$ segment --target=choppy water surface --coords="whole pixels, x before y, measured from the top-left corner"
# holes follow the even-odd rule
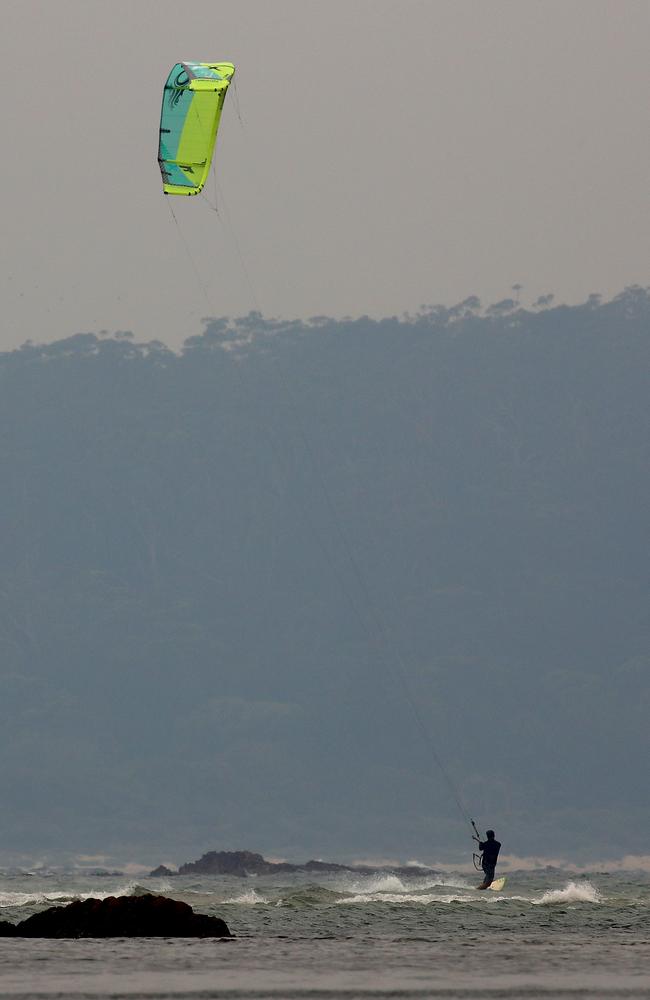
[[[330,998],[451,998],[650,997],[650,879],[647,875],[594,873],[576,878],[553,869],[528,873],[511,873],[503,893],[475,892],[476,879],[463,875],[398,876],[283,876],[240,879],[217,877],[131,880],[116,876],[0,876],[0,918],[16,922],[43,908],[75,899],[153,891],[188,901],[196,911],[223,916],[237,938],[232,941],[161,939],[60,941],[0,939],[0,997],[141,998]]]

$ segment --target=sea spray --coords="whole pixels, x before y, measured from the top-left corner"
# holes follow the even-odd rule
[[[561,889],[548,890],[544,892],[540,899],[531,901],[536,905],[549,905],[579,903],[599,903],[603,901],[599,890],[587,880],[579,883],[570,880],[565,887]]]
[[[245,905],[252,905],[267,904],[271,901],[259,893],[254,889],[250,889],[232,897],[224,899],[222,904]]]
[[[118,887],[109,889],[104,886],[99,889],[93,887],[85,888],[76,888],[67,892],[53,892],[45,890],[38,892],[0,892],[0,908],[39,906],[47,904],[53,906],[91,898],[103,900],[111,896],[119,897],[139,894],[150,891],[150,889],[139,887],[137,883],[132,881]]]

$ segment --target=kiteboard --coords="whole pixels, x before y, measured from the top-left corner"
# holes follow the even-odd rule
[[[504,887],[506,883],[506,876],[494,880],[488,888],[493,891],[501,891]]]

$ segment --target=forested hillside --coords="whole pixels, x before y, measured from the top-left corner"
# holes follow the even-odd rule
[[[280,322],[259,316],[211,321],[176,354],[159,343],[140,344],[129,334],[85,334],[0,355],[2,537],[0,547],[0,856],[53,856],[68,851],[182,860],[210,849],[244,848],[293,856],[452,858],[467,851],[468,832],[412,718],[407,686],[471,812],[501,833],[507,852],[596,858],[646,850],[650,691],[648,554],[650,292],[634,286],[610,302],[523,310],[510,300],[483,312],[474,298],[452,309],[434,307],[404,318]]]

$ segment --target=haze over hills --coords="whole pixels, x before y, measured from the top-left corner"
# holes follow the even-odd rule
[[[425,862],[460,857],[468,850],[468,831],[413,719],[407,688],[473,816],[498,830],[509,853],[592,858],[647,852],[647,772],[650,701],[647,553],[650,290],[633,286],[611,301],[525,310],[508,300],[484,312],[473,298],[452,309],[431,306],[414,317],[283,322],[260,316],[213,320],[176,355],[160,343],[137,344],[131,336],[85,334],[0,355],[3,537],[0,549],[1,859],[79,854],[182,860],[210,849],[255,848],[268,856],[421,858]]]

